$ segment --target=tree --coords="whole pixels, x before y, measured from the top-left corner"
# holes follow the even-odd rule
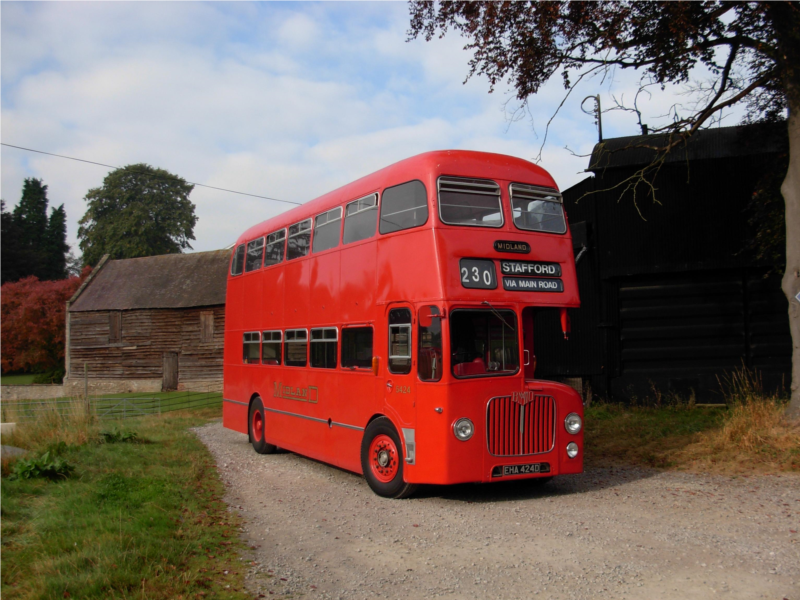
[[[556,73],[562,77],[567,96],[583,78],[617,69],[633,69],[641,73],[641,88],[689,82],[694,66],[702,65],[709,71],[709,80],[693,84],[693,107],[673,112],[674,122],[651,131],[663,135],[661,144],[639,144],[654,151],[654,160],[628,184],[650,186],[667,153],[684,144],[695,132],[719,119],[722,110],[739,103],[747,105],[747,120],[778,120],[788,111],[789,162],[781,189],[785,205],[786,267],[781,286],[789,302],[789,318],[793,348],[790,414],[800,418],[800,302],[794,298],[800,291],[800,2],[571,2],[431,2],[412,0],[410,37],[430,40],[438,31],[443,37],[450,27],[468,39],[465,49],[473,51],[467,76],[486,75],[492,87],[507,78],[512,81],[519,101],[524,105]]]
[[[5,202],[0,199],[0,217],[2,224],[2,229],[0,233],[0,243],[2,247],[1,253],[2,257],[2,267],[0,270],[0,280],[3,284],[8,281],[16,281],[25,275],[23,271],[23,253],[21,250],[20,233],[12,213],[5,210]]]
[[[24,180],[21,201],[11,213],[5,212],[3,203],[2,222],[2,251],[3,259],[2,282],[13,281],[32,275],[40,279],[51,280],[66,278],[67,274],[65,266],[66,256],[70,248],[66,241],[66,213],[63,206],[53,209],[49,218],[47,212],[48,207],[47,188],[40,179],[28,178]]]
[[[49,218],[42,243],[42,248],[46,259],[42,271],[42,279],[63,279],[68,276],[67,267],[67,255],[71,248],[66,242],[67,228],[66,219],[66,214],[63,204],[53,210]]]
[[[190,202],[189,196],[194,187],[181,178],[162,169],[157,169],[145,164],[135,164],[114,170],[105,177],[102,187],[90,189],[85,198],[88,203],[87,211],[80,221],[78,235],[85,265],[96,265],[104,254],[109,254],[112,259],[140,257],[181,252],[185,249],[192,249],[189,240],[194,240],[193,230],[197,220],[194,213],[195,205]]]
[[[33,275],[16,282],[4,283],[0,289],[0,316],[2,320],[1,341],[3,349],[1,363],[3,372],[20,371],[50,374],[52,379],[59,380],[63,377],[65,352],[65,305],[91,270],[86,268],[81,277],[72,277],[55,281],[40,281]]]

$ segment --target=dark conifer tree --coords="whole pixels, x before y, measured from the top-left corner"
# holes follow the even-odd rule
[[[35,275],[41,279],[41,274],[46,261],[42,243],[46,232],[48,221],[47,210],[48,206],[47,191],[47,186],[42,184],[41,180],[33,178],[26,178],[23,185],[22,196],[18,205],[13,209],[13,219],[19,235],[18,241],[20,278],[30,275]]]
[[[23,256],[20,248],[20,234],[15,220],[11,212],[6,211],[5,202],[0,199],[0,216],[2,223],[2,229],[0,232],[0,258],[1,262],[0,269],[0,279],[2,283],[9,281],[16,281],[22,278],[24,274],[22,267]]]
[[[49,218],[43,242],[43,246],[46,261],[40,279],[46,279],[50,280],[63,279],[68,276],[67,267],[67,255],[71,247],[66,243],[67,230],[66,213],[63,204],[53,210]]]

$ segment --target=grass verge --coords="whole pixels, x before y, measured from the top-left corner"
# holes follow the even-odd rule
[[[758,375],[739,369],[720,383],[727,404],[720,407],[697,406],[691,399],[687,401],[674,397],[667,400],[658,394],[629,406],[597,402],[585,410],[586,465],[630,464],[727,474],[800,472],[800,425],[785,418],[786,399],[778,395],[765,393]]]
[[[53,450],[77,468],[72,477],[59,481],[2,479],[2,595],[3,599],[64,598],[128,598],[132,599],[199,598],[250,599],[243,586],[245,565],[239,560],[238,516],[228,511],[222,499],[224,489],[205,446],[186,429],[219,417],[219,408],[126,420],[120,428],[137,433],[125,443],[103,443],[100,430],[109,429],[109,422],[98,424],[78,413],[52,416],[59,428],[43,420],[21,426],[2,442],[25,448],[34,456]]]

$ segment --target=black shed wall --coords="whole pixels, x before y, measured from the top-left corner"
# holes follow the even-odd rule
[[[607,167],[562,193],[574,237],[576,257],[586,247],[577,264],[581,309],[571,311],[573,333],[568,341],[563,340],[557,315],[541,311],[534,322],[538,378],[583,377],[591,381],[594,392],[620,400],[651,395],[654,384],[661,392],[694,393],[699,400],[718,401],[719,377],[743,365],[760,370],[768,387],[778,387],[789,384],[791,349],[786,302],[775,266],[754,260],[745,248],[752,233],[748,221],[748,203],[762,174],[775,157],[767,153],[755,156],[725,156],[663,165],[656,179],[656,203],[642,185],[635,194],[623,191],[641,165]]]

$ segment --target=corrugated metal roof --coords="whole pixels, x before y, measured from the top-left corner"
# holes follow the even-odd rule
[[[228,249],[187,254],[172,254],[149,257],[108,261],[101,267],[87,287],[70,306],[70,312],[167,308],[182,308],[221,305],[225,304],[227,273],[230,256]]]
[[[670,163],[753,155],[781,152],[786,146],[788,137],[786,123],[768,123],[709,129],[698,131],[685,143],[672,150],[666,157],[666,162]],[[656,150],[640,146],[664,147],[668,142],[668,135],[640,135],[608,139],[595,145],[590,160],[588,170],[596,172],[604,169],[645,165],[652,161],[656,154]]]

